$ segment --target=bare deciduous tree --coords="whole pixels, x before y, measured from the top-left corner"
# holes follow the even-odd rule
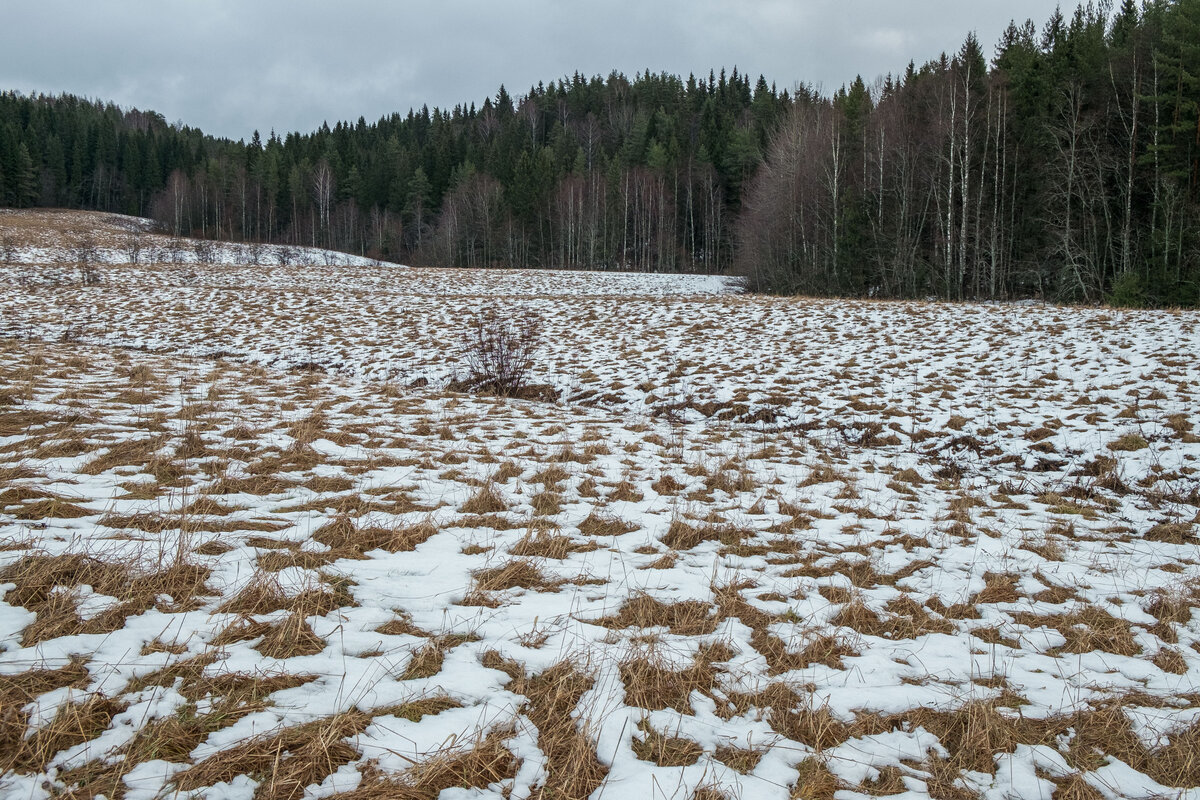
[[[313,172],[313,189],[314,197],[317,207],[320,230],[327,233],[329,229],[330,219],[330,212],[334,191],[334,179],[333,172],[327,161],[323,160],[318,163]]]

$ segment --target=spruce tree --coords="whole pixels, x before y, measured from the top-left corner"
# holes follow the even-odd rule
[[[11,195],[13,199],[13,204],[18,207],[27,207],[35,205],[38,198],[38,179],[33,160],[25,142],[21,142],[18,146],[16,156],[14,173],[11,180]]]

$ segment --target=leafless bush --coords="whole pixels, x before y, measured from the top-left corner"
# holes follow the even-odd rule
[[[183,254],[185,243],[181,237],[173,236],[169,240],[165,247],[165,255],[168,261],[173,264],[180,264],[183,260]]]
[[[96,264],[98,256],[98,249],[94,238],[90,235],[83,235],[76,241],[72,250],[72,254],[80,272],[82,282],[86,285],[95,285],[102,282]]]
[[[6,235],[0,238],[0,257],[7,266],[15,266],[18,247],[16,240],[12,235]]]
[[[247,255],[247,265],[258,265],[262,264],[264,249],[264,244],[259,241],[253,240],[245,244],[245,251]]]
[[[294,245],[279,245],[276,249],[276,256],[279,266],[284,267],[289,266],[297,260],[298,256],[298,250]]]
[[[123,248],[128,258],[131,265],[138,265],[144,246],[144,240],[142,232],[139,229],[131,227],[124,236],[123,243]]]
[[[193,243],[193,250],[195,254],[197,263],[204,264],[212,264],[215,259],[215,246],[212,241],[205,239],[196,239]]]
[[[9,235],[0,237],[0,260],[2,260],[3,264],[11,268],[16,267],[17,263],[17,254],[19,249],[15,238]],[[29,276],[23,272],[18,276],[18,283],[23,286],[27,285],[29,281]]]
[[[542,338],[543,324],[541,317],[534,313],[524,313],[518,318],[502,315],[494,310],[482,312],[474,318],[464,336],[463,342],[467,372],[467,379],[457,382],[461,387],[477,392],[487,392],[502,396],[520,396],[528,385],[531,369]]]

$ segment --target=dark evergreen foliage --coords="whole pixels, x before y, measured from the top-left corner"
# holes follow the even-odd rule
[[[756,93],[748,77],[734,72],[706,82],[647,72],[631,80],[615,72],[606,79],[576,75],[514,97],[503,87],[481,106],[412,111],[376,121],[324,125],[313,134],[253,135],[249,143],[216,139],[156,115],[78,98],[0,94],[0,205],[88,208],[152,216],[177,235],[318,245],[418,263],[453,265],[590,267],[604,269],[727,270],[732,260],[732,220],[742,184],[752,175],[790,98],[759,79]]]
[[[1008,26],[989,68],[973,35],[958,52],[884,80],[869,93],[859,80],[831,98],[809,98],[794,104],[747,194],[740,225],[738,268],[755,288],[769,291],[897,297],[986,298],[1043,297],[1060,301],[1195,306],[1200,293],[1200,0],[1150,0],[1140,8],[1126,0],[1113,12],[1109,4],[1080,6],[1069,20],[1057,12],[1040,32],[1032,22]]]
[[[989,62],[979,41],[969,35],[960,50],[869,86],[859,79],[826,98],[801,85],[791,94],[732,70],[684,79],[665,74],[572,76],[514,96],[504,87],[480,105],[414,110],[375,121],[340,122],[309,134],[253,135],[249,143],[217,139],[154,114],[68,96],[0,95],[0,205],[88,208],[151,216],[179,235],[325,246],[418,264],[737,272],[758,290],[889,297],[1004,298],[1036,296],[1065,301],[1195,305],[1200,297],[1200,0],[1123,0],[1079,7],[1069,18],[1058,12],[1040,29],[1031,21],[1009,25]]]

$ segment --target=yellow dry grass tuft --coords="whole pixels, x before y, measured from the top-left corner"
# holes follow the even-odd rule
[[[528,698],[526,713],[538,730],[538,745],[546,757],[546,777],[531,796],[544,799],[586,800],[602,783],[609,770],[597,757],[596,743],[587,723],[580,715],[579,702],[595,681],[569,661],[561,662],[531,678],[526,678],[523,665],[507,660],[494,651],[489,651],[483,658],[483,665],[503,671],[511,677],[507,688]]]
[[[358,525],[349,516],[339,515],[313,533],[313,539],[329,547],[333,555],[345,558],[365,558],[364,554],[372,550],[384,550],[390,552],[411,551],[438,533],[439,529],[432,520],[406,526],[387,527]]]
[[[296,800],[303,796],[306,787],[318,783],[342,766],[358,759],[359,752],[344,740],[361,733],[370,724],[372,716],[362,711],[350,711],[301,725],[282,728],[277,732],[256,737],[228,750],[215,754],[174,776],[173,783],[177,791],[188,792],[231,780],[240,775],[249,775],[261,783],[255,792],[255,800]]]
[[[1099,650],[1123,656],[1137,656],[1143,651],[1134,636],[1129,621],[1117,618],[1095,605],[1085,604],[1077,607],[1065,614],[1039,616],[1029,612],[1020,612],[1013,614],[1013,622],[1035,628],[1042,626],[1056,629],[1067,642],[1057,651],[1067,653],[1085,653]]]
[[[711,634],[716,628],[719,618],[711,605],[700,601],[684,601],[672,603],[665,603],[645,593],[636,593],[626,600],[616,614],[596,620],[595,624],[614,629],[667,627],[672,634],[683,636],[695,636]]]
[[[126,709],[126,704],[100,694],[90,694],[80,702],[68,702],[60,706],[53,720],[34,731],[32,735],[19,740],[12,752],[7,755],[8,768],[18,773],[44,772],[56,754],[77,745],[97,738],[109,727],[114,717]]]
[[[652,648],[646,655],[627,657],[619,666],[619,674],[625,688],[625,700],[628,705],[650,710],[673,709],[682,714],[692,714],[691,696],[694,691],[704,694],[711,693],[717,681],[720,670],[699,654],[689,666],[681,669],[659,652]]]
[[[515,776],[520,763],[503,743],[513,736],[510,728],[497,728],[485,733],[481,731],[472,742],[452,745],[419,762],[398,776],[386,775],[377,769],[365,768],[361,783],[356,789],[330,796],[332,800],[435,800],[448,788],[484,788]]]
[[[606,537],[618,536],[633,532],[639,529],[636,524],[622,520],[616,516],[595,511],[579,523],[578,527],[581,534],[589,536]]]
[[[73,553],[53,555],[35,553],[24,557],[0,570],[0,582],[12,582],[16,586],[6,594],[5,602],[23,606],[37,614],[35,622],[24,630],[21,642],[27,647],[56,637],[84,632],[109,632],[121,628],[126,618],[156,606],[168,611],[184,610],[198,607],[200,598],[209,593],[207,582],[211,570],[178,556],[162,565],[125,560],[105,560],[95,556]],[[86,622],[79,619],[71,590],[89,585],[96,593],[116,598],[117,604]],[[161,600],[161,596],[169,596],[172,602],[168,607]]]
[[[30,759],[32,754],[24,743],[28,729],[29,716],[22,708],[44,693],[67,687],[85,689],[89,681],[89,673],[84,659],[75,657],[65,666],[54,669],[34,669],[11,675],[0,675],[0,773],[13,769],[18,763]]]
[[[482,487],[460,507],[460,511],[465,514],[479,515],[496,514],[507,510],[509,505],[499,490],[494,486],[489,484]]]
[[[474,636],[466,634],[444,634],[431,639],[419,648],[413,651],[408,664],[400,677],[401,681],[433,677],[441,671],[445,655],[450,650],[462,644],[477,640]]]
[[[503,591],[516,588],[531,589],[541,591],[557,591],[564,581],[548,578],[531,560],[513,559],[499,566],[480,570],[474,573],[477,590],[486,592]]]
[[[294,613],[270,626],[255,649],[268,658],[282,659],[319,654],[325,649],[327,643],[315,633],[304,617]]]
[[[637,758],[665,767],[680,767],[694,765],[704,753],[703,748],[694,741],[683,737],[671,736],[652,727],[645,719],[638,724],[641,737],[635,735],[631,743],[632,749]]]

